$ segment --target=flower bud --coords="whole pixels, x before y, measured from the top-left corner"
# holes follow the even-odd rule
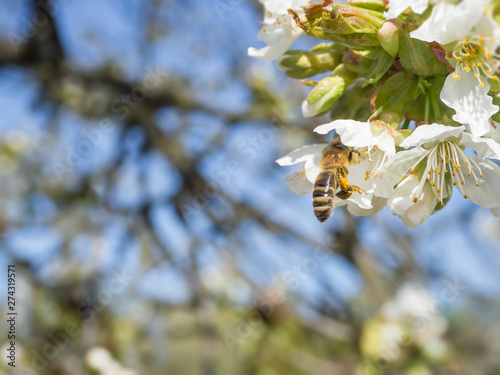
[[[399,51],[399,45],[400,37],[398,25],[399,27],[402,22],[398,19],[392,19],[384,22],[378,31],[378,37],[381,45],[383,49],[387,52],[393,57],[397,55]]]
[[[370,51],[355,51],[348,49],[343,57],[343,64],[350,70],[359,74],[365,74],[369,72],[372,65],[374,61],[371,55],[374,52]]]
[[[295,50],[288,50],[278,61],[278,67],[286,73],[289,77],[301,79],[306,78],[328,71],[332,71],[342,62],[342,58],[345,48],[334,44],[320,44],[312,49],[311,51]]]
[[[397,129],[399,125],[403,119],[402,116],[398,113],[394,111],[383,111],[378,115],[376,120],[374,121],[381,121],[386,124],[393,129]]]
[[[332,75],[319,81],[302,105],[302,110],[304,117],[311,117],[322,114],[332,109],[347,87],[353,83],[358,75],[348,70],[341,64],[337,68]]]
[[[380,49],[380,43],[377,36],[377,33],[384,20],[382,13],[368,9],[349,5],[337,4],[325,1],[323,4],[314,4],[304,7],[305,15],[305,20],[292,10],[288,10],[294,17],[296,23],[308,34],[317,38],[338,43],[353,49],[364,50],[375,50]]]

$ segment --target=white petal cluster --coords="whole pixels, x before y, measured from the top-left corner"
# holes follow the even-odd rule
[[[476,137],[481,136],[489,132],[491,128],[490,117],[499,111],[499,107],[493,104],[493,100],[488,94],[491,87],[487,79],[497,80],[495,73],[500,64],[495,52],[500,45],[500,26],[490,18],[484,16],[487,0],[464,0],[457,4],[442,2],[434,7],[430,16],[419,28],[411,33],[411,37],[428,42],[437,42],[453,57],[451,61],[455,71],[448,76],[440,95],[441,100],[456,112],[452,119],[467,126],[470,132]]]
[[[267,61],[275,60],[281,57],[291,46],[297,37],[298,37],[304,32],[295,22],[292,16],[288,13],[288,9],[294,10],[297,14],[302,15],[303,11],[302,7],[310,4],[310,0],[260,0],[264,7],[265,11],[264,19],[258,35],[258,39],[266,43],[265,47],[259,49],[252,47],[248,48],[248,55],[257,58]]]
[[[334,137],[355,151],[352,162],[343,170],[339,168],[339,196],[334,197],[334,206],[345,205],[350,213],[360,216],[373,215],[386,206],[409,227],[419,226],[448,203],[453,192],[480,206],[490,209],[495,216],[500,216],[500,127],[495,124],[500,109],[498,105],[500,61],[500,26],[492,16],[492,0],[389,0],[386,7],[374,12],[378,20],[399,18],[383,24],[392,26],[381,31],[380,23],[374,23],[379,31],[374,36],[380,43],[379,50],[364,50],[365,43],[372,48],[372,39],[353,40],[329,25],[317,26],[310,18],[318,4],[307,0],[260,0],[266,11],[258,38],[267,44],[262,49],[249,48],[248,55],[265,60],[276,60],[283,56],[297,37],[304,33],[289,12],[297,15],[304,24],[312,23],[310,35],[320,38],[334,34],[329,40],[348,48],[341,63],[332,64],[330,77],[340,77],[340,72],[349,78],[332,84],[339,96],[332,95],[335,108],[320,101],[304,101],[302,108],[305,118],[331,111],[334,119],[351,112],[358,120],[362,113],[346,108],[347,100],[356,100],[357,90],[347,91],[359,84],[369,94],[360,94],[364,111],[370,109],[375,113],[365,122],[352,119],[337,120],[318,126],[314,132],[325,135],[335,132]],[[303,146],[276,161],[283,167],[301,163],[302,169],[289,180],[290,189],[299,195],[311,194],[320,173],[326,143]],[[411,29],[410,37],[427,43],[413,41],[405,44],[402,35]],[[337,8],[340,15],[357,6],[352,4]],[[427,52],[428,47],[434,54],[410,54],[409,48]],[[335,5],[324,1],[322,17]],[[316,188],[316,205],[320,208],[319,194],[324,194],[319,184]],[[402,77],[413,81],[408,87],[401,83]],[[377,60],[378,56],[393,58],[386,66],[384,59]],[[305,75],[294,73],[291,77],[308,78],[309,70]],[[313,66],[315,61],[308,55],[306,62]],[[359,17],[360,27],[366,27],[365,20]],[[301,82],[308,85],[317,81],[310,80]],[[430,60],[427,71],[425,58]],[[325,196],[332,195],[328,187]],[[304,69],[302,60],[297,66]],[[328,30],[315,30],[319,26]]]
[[[402,219],[403,223],[409,227],[416,227],[423,223],[440,207],[444,207],[450,196],[452,186],[464,197],[481,206],[492,209],[494,213],[500,211],[500,195],[497,188],[500,184],[500,167],[488,158],[500,160],[500,144],[491,138],[477,137],[467,131],[465,126],[447,126],[440,124],[420,125],[403,141],[398,145],[402,150],[396,153],[395,133],[399,132],[380,122],[360,122],[352,120],[338,120],[315,128],[316,133],[323,134],[335,130],[344,144],[360,151],[357,158],[349,168],[348,182],[363,189],[365,193],[353,195],[347,200],[335,199],[335,206],[346,205],[350,213],[360,216],[371,215],[381,210],[385,205]],[[298,149],[278,160],[278,164],[283,166],[303,163],[303,178],[292,178],[289,182],[290,189],[300,195],[311,193],[316,179],[321,170],[319,166],[325,144],[315,144]],[[476,155],[472,156],[465,152],[466,147],[474,151]]]

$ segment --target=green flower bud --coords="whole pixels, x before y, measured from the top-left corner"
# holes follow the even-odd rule
[[[343,59],[343,63],[345,67],[352,71],[361,75],[364,75],[369,72],[372,65],[374,61],[372,57],[373,51],[355,51],[348,49],[344,55]]]
[[[349,4],[356,7],[363,8],[375,11],[382,13],[386,10],[386,5],[383,1],[377,0],[349,0]]]
[[[398,19],[388,20],[384,22],[378,31],[378,37],[381,45],[383,49],[393,57],[394,57],[398,54],[399,50],[400,35],[399,28],[397,28],[401,26],[401,20]]]
[[[385,124],[389,125],[392,129],[397,129],[399,125],[403,119],[401,115],[398,113],[394,111],[382,111],[377,117],[374,121],[381,121]]]
[[[352,84],[357,78],[358,75],[348,70],[341,64],[335,70],[332,75],[321,80],[317,84],[303,103],[302,107],[303,115],[306,117],[310,117],[323,114],[333,108],[336,103],[343,94],[346,88]]]
[[[278,67],[286,73],[290,77],[299,79],[306,78],[328,71],[332,71],[342,62],[342,58],[345,51],[344,47],[334,44],[320,44],[312,49],[311,51],[295,50],[288,50],[278,61]]]
[[[330,2],[325,2],[322,4],[315,4],[304,7],[305,15],[305,20],[300,18],[298,14],[291,10],[288,11],[293,15],[296,22],[306,33],[317,38],[334,42],[344,45],[352,49],[363,50],[375,50],[380,48],[380,43],[378,39],[377,33],[384,20],[383,14],[379,12],[350,5],[334,4]]]

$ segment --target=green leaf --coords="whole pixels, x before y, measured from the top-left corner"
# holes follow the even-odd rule
[[[448,75],[449,73],[446,62],[440,61],[433,52],[429,46],[429,44],[423,41],[417,39],[411,38],[407,30],[402,30],[400,36],[400,60],[403,66],[409,71],[421,77],[427,77],[435,75]]]
[[[382,108],[386,111],[391,110],[401,113],[406,103],[412,96],[417,88],[418,82],[418,77],[407,71],[402,71],[393,76],[386,81],[385,81],[377,95],[375,102],[375,110]]]
[[[380,51],[378,58],[376,58],[369,71],[365,79],[368,84],[372,84],[378,82],[384,75],[389,69],[392,65],[394,59],[391,55],[384,51]]]

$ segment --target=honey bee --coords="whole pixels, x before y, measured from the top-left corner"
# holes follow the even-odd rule
[[[334,205],[334,195],[344,200],[349,198],[353,192],[364,193],[362,189],[349,183],[347,176],[349,172],[347,167],[353,162],[353,150],[339,141],[334,141],[325,148],[319,166],[322,170],[317,177],[313,186],[313,207],[315,215],[320,222],[324,222],[331,216]]]

